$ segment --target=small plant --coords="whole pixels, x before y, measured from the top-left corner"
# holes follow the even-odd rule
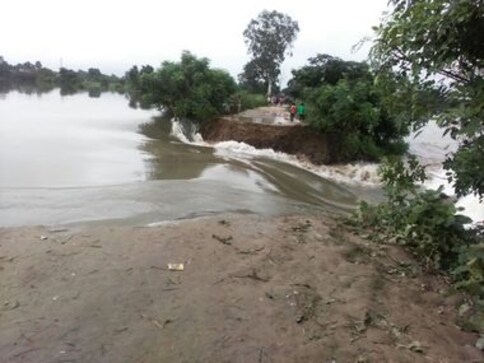
[[[484,300],[484,242],[481,242],[474,245],[464,246],[461,250],[459,255],[458,266],[451,272],[457,282],[456,287],[460,289],[464,289]]]
[[[374,230],[373,239],[383,242],[393,242],[406,246],[426,268],[432,270],[455,271],[454,276],[461,280],[470,279],[474,281],[482,281],[483,266],[477,254],[479,242],[483,238],[474,229],[465,228],[472,221],[467,217],[457,213],[461,210],[442,192],[442,188],[435,190],[423,190],[415,183],[422,182],[426,179],[425,170],[414,157],[410,157],[407,163],[397,159],[389,160],[379,169],[388,201],[376,206],[371,206],[366,203],[362,203],[352,222]],[[475,271],[480,268],[480,272]]]
[[[443,193],[441,188],[434,190],[421,190],[416,183],[426,180],[425,169],[412,156],[406,164],[400,160],[389,160],[381,167],[380,171],[388,201],[372,207],[367,203],[362,203],[359,209],[349,221],[354,226],[372,230],[371,239],[383,243],[397,243],[406,247],[427,270],[444,272],[452,276],[455,288],[469,292],[475,299],[476,312],[473,317],[469,317],[469,325],[472,320],[473,330],[480,332],[484,331],[482,320],[479,316],[484,316],[483,304],[484,296],[484,227],[469,228],[470,219],[457,213],[461,210]]]

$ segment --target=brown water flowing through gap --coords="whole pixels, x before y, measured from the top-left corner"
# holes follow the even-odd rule
[[[185,144],[170,135],[169,121],[157,119],[158,112],[128,108],[128,99],[119,94],[105,93],[99,98],[89,98],[87,92],[63,97],[56,89],[46,94],[25,94],[14,91],[1,95],[0,104],[0,225],[5,226],[36,224],[50,225],[99,221],[114,223],[144,224],[173,219],[228,212],[241,212],[274,215],[320,211],[348,211],[355,207],[361,194],[375,192],[330,181],[298,167],[262,156],[221,155],[212,148]]]

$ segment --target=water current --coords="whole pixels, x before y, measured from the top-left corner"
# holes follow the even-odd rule
[[[41,95],[20,93],[15,91],[0,95],[0,226],[15,226],[36,224],[59,225],[76,223],[151,224],[170,220],[230,212],[255,213],[265,215],[324,212],[334,213],[351,211],[361,199],[381,200],[381,192],[377,186],[376,166],[359,164],[330,167],[317,167],[299,162],[296,158],[269,150],[257,150],[242,143],[226,142],[209,146],[189,130],[160,117],[157,112],[129,108],[127,99],[123,95],[106,93],[99,98],[90,98],[86,92],[62,97],[57,89]],[[416,141],[410,141],[415,149],[424,156],[437,160],[445,154],[445,148],[430,141],[430,146]],[[434,175],[440,175],[437,166]]]

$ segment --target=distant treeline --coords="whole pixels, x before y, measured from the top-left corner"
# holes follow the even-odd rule
[[[57,87],[61,89],[61,94],[71,94],[80,91],[87,90],[91,96],[95,97],[99,96],[102,91],[111,91],[124,92],[124,80],[114,75],[106,75],[96,68],[90,68],[86,71],[81,69],[77,71],[61,67],[58,72],[43,66],[41,61],[20,63],[14,65],[9,63],[0,55],[0,90],[18,89],[25,90],[35,89],[35,92],[45,92]]]

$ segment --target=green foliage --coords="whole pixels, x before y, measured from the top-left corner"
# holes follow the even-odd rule
[[[398,122],[418,130],[430,119],[434,119],[451,136],[461,144],[456,152],[450,154],[444,165],[448,172],[449,181],[453,181],[457,196],[473,193],[484,196],[484,83],[482,70],[484,66],[484,10],[482,0],[391,0],[392,8],[390,13],[376,29],[377,38],[371,52],[372,66],[377,72],[376,80],[383,79],[385,87],[389,91],[382,95],[382,103]],[[484,299],[484,246],[482,229],[467,226],[470,221],[467,217],[458,214],[459,210],[441,191],[422,191],[414,185],[425,179],[424,169],[413,159],[406,165],[401,161],[393,161],[383,166],[381,172],[388,201],[376,206],[362,204],[353,221],[374,231],[373,238],[380,241],[400,243],[408,247],[426,267],[445,271],[453,276],[456,287],[467,290],[480,299]],[[392,78],[396,82],[388,82],[388,74]]]
[[[125,76],[124,76],[127,86],[128,86],[134,89],[139,87],[139,71],[137,65],[133,65],[129,70],[125,72]]]
[[[289,82],[286,91],[294,97],[303,98],[307,106],[307,122],[322,133],[331,134],[334,142],[331,147],[336,162],[341,162],[357,160],[371,160],[375,161],[386,155],[401,155],[408,149],[402,138],[410,132],[405,117],[399,117],[399,109],[389,94],[395,93],[401,84],[406,84],[391,72],[380,73],[377,77],[372,73],[368,64],[363,62],[346,61],[326,54],[319,54],[307,60],[309,64],[297,70],[293,70],[293,77]]]
[[[165,61],[160,68],[153,72],[146,72],[140,76],[139,93],[145,103],[170,110],[177,117],[186,117],[201,121],[207,120],[228,111],[229,98],[236,90],[236,84],[232,77],[225,71],[216,69],[210,69],[208,58],[198,58],[189,52],[184,51],[179,62],[173,62]]]
[[[262,94],[258,93],[252,93],[245,91],[240,91],[235,94],[235,102],[240,102],[240,111],[248,110],[259,107],[266,106],[267,102],[266,96]]]
[[[120,79],[114,75],[109,76],[101,73],[100,69],[94,68],[89,68],[87,72],[82,70],[75,71],[65,68],[61,68],[58,73],[48,68],[43,67],[41,61],[36,61],[35,64],[28,62],[11,65],[0,56],[0,86],[8,90],[12,89],[35,91],[39,93],[51,90],[55,87],[60,87],[63,95],[75,93],[82,90],[99,93],[106,90],[115,88],[119,90],[123,85]]]
[[[267,82],[264,78],[264,74],[263,70],[259,64],[257,59],[253,59],[244,65],[243,72],[238,75],[239,87],[244,90],[251,92],[258,93],[264,93],[267,88]],[[273,87],[277,88],[277,82],[274,81]]]
[[[416,186],[416,182],[422,182],[426,179],[425,170],[412,156],[406,164],[400,160],[396,159],[389,160],[381,166],[380,173],[384,186],[387,201],[376,206],[371,206],[363,202],[353,220],[359,225],[373,230],[372,238],[378,241],[398,243],[407,247],[426,268],[434,270],[441,270],[452,273],[457,283],[456,287],[472,289],[475,293],[477,285],[480,294],[484,297],[482,287],[484,272],[484,260],[482,236],[476,230],[465,227],[471,221],[468,217],[458,214],[459,210],[449,198],[443,194],[441,189],[423,191]]]
[[[472,192],[479,193],[482,201],[484,186],[484,137],[481,136],[472,142],[464,141],[460,147],[454,155],[446,160],[444,166],[449,170],[448,174],[449,181],[454,180],[452,170],[457,176],[454,181],[454,186],[458,192],[458,195],[470,194]]]
[[[322,85],[336,85],[340,79],[346,79],[348,80],[367,79],[371,78],[368,64],[361,62],[345,61],[339,58],[326,54],[319,54],[308,59],[308,65],[296,70],[292,70],[293,77],[289,80],[286,92],[296,98],[301,98],[305,89],[310,88],[316,88]]]
[[[125,72],[124,78],[126,83],[126,88],[131,92],[135,92],[139,89],[140,85],[140,78],[145,74],[150,74],[154,72],[154,68],[150,65],[143,65],[140,70],[137,65],[133,65],[129,70]]]
[[[82,80],[77,73],[73,70],[68,69],[64,68],[60,68],[58,78],[58,82],[61,89],[61,93],[66,94],[72,93],[81,87]]]
[[[58,73],[57,84],[61,89],[61,93],[64,95],[73,94],[81,90],[87,90],[90,97],[99,97],[103,91],[107,91],[116,87],[121,87],[121,81],[114,75],[109,76],[104,74],[97,68],[89,68],[87,72],[82,70],[76,71],[64,68],[61,68]]]
[[[375,80],[366,65],[355,67],[354,62],[346,68],[359,70],[355,73],[349,72],[350,78],[346,78],[345,73],[340,73],[341,79],[334,84],[327,82],[316,88],[306,88],[305,95],[308,106],[308,121],[310,125],[322,132],[334,134],[340,142],[334,146],[340,162],[341,161],[360,159],[377,160],[383,155],[390,154],[401,154],[407,149],[401,138],[409,133],[405,124],[394,118],[385,102],[386,88],[380,83]]]
[[[100,81],[102,78],[102,74],[98,68],[89,68],[87,73],[87,78],[90,80],[96,81]]]
[[[287,15],[274,11],[263,10],[256,19],[252,19],[243,33],[244,39],[248,47],[248,51],[252,56],[255,67],[268,86],[268,95],[271,91],[271,88],[277,83],[277,79],[280,73],[280,67],[285,58],[287,52],[291,47],[296,38],[299,31],[299,24]]]
[[[245,110],[265,106],[267,105],[266,97],[262,94],[252,93],[245,90],[241,90],[231,96],[230,101],[230,113],[238,113]]]
[[[444,168],[455,171],[448,176],[453,181],[458,195],[473,193],[483,196],[484,192],[484,170],[482,166],[484,137],[484,83],[482,70],[484,66],[484,12],[482,0],[461,0],[457,1],[445,0],[417,0],[409,2],[405,0],[392,0],[393,10],[375,30],[378,35],[371,53],[373,64],[377,69],[396,69],[400,75],[408,80],[408,84],[427,95],[427,107],[421,107],[420,99],[413,97],[399,97],[394,100],[413,112],[403,112],[402,116],[418,130],[431,116],[454,138],[462,142],[462,146],[445,163]]]
[[[42,66],[41,62],[37,61],[33,64],[30,62],[20,63],[16,65],[11,65],[0,56],[0,87],[5,89],[14,88],[20,89],[37,87],[40,89],[51,89],[56,81],[56,73]]]
[[[481,298],[484,299],[484,242],[482,242],[472,245],[463,247],[460,252],[458,262],[458,267],[452,271],[455,280],[458,281],[456,285],[457,288],[464,289]]]

